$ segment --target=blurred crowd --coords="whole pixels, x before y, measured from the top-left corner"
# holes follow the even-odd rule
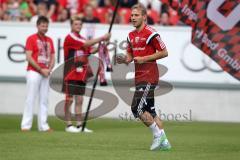
[[[77,15],[83,18],[83,22],[94,23],[109,23],[111,20],[116,0],[0,0],[0,21],[27,21],[36,22],[37,18],[42,15],[48,17],[51,22],[68,22],[71,16]],[[115,23],[124,24],[130,23],[131,10],[131,6],[139,2],[143,4],[148,10],[148,14],[147,21],[148,24],[173,25],[179,25],[179,19],[176,12],[167,6],[163,5],[159,0],[120,0],[120,6]]]

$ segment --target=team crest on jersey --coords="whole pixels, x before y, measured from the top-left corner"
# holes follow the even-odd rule
[[[140,39],[140,37],[135,37],[135,43],[138,43]]]

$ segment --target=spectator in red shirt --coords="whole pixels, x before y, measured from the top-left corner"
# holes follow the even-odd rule
[[[91,4],[87,4],[86,6],[85,4],[84,13],[83,22],[86,23],[98,23],[101,21],[96,17],[94,15],[94,9],[92,5]]]
[[[1,6],[0,7],[0,20],[4,20],[3,19],[4,12]]]
[[[146,8],[155,10],[156,11],[159,13],[161,12],[161,4],[162,4],[160,0],[138,0],[139,3],[143,4]]]
[[[88,0],[57,0],[59,4],[60,8],[64,8],[69,10],[70,14],[70,17],[74,16],[80,13],[83,13],[84,7],[88,2]]]
[[[70,16],[69,10],[68,10],[64,8],[60,10],[59,11],[57,17],[57,21],[60,22],[69,22]]]
[[[5,10],[6,10],[6,4],[7,0],[0,0],[0,9]]]
[[[169,13],[167,12],[162,12],[160,16],[160,25],[166,26],[170,25],[169,17]]]
[[[3,10],[5,10],[5,14],[9,15],[8,16],[8,20],[15,21],[20,21],[20,15],[21,17],[20,8],[20,2],[19,4],[18,0],[7,0],[6,2],[6,6],[4,7],[7,7]]]
[[[37,6],[39,3],[46,3],[48,12],[47,15],[48,18],[50,19],[54,19],[54,17],[53,17],[55,13],[57,8],[57,4],[56,0],[34,0],[34,2]]]
[[[45,16],[46,18],[48,13],[47,4],[43,2],[39,3],[37,5],[36,15],[33,16],[30,21],[35,23],[40,16]],[[51,19],[49,19],[50,21],[51,23]]]

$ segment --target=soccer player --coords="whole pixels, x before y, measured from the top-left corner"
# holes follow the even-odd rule
[[[40,16],[37,21],[37,28],[38,32],[28,37],[26,43],[26,58],[28,62],[27,73],[26,77],[27,85],[27,95],[22,119],[21,126],[22,131],[26,131],[30,130],[32,126],[33,116],[33,110],[34,102],[37,96],[39,96],[39,101],[38,126],[38,131],[52,131],[47,122],[48,108],[48,104],[49,82],[49,76],[54,65],[55,59],[55,53],[52,39],[46,35],[48,29],[49,19],[43,16]]]
[[[135,82],[136,88],[133,99],[131,107],[134,116],[140,118],[145,125],[150,128],[153,134],[153,142],[149,150],[170,150],[171,146],[168,140],[164,131],[162,122],[155,112],[154,99],[154,89],[158,83],[159,77],[159,73],[156,60],[169,56],[166,48],[158,33],[152,28],[146,24],[146,20],[147,16],[145,7],[140,3],[132,6],[131,16],[131,20],[135,28],[136,29],[129,33],[127,39],[128,43],[127,54],[126,56],[117,56],[117,63],[123,63],[127,64],[134,61],[135,65]]]
[[[90,47],[102,41],[108,41],[111,35],[108,33],[101,37],[94,39],[87,40],[79,34],[81,30],[83,24],[82,20],[78,17],[73,17],[70,21],[71,27],[71,31],[66,37],[64,43],[64,59],[65,63],[64,72],[64,79],[63,90],[66,94],[65,103],[65,117],[66,125],[65,131],[68,132],[77,133],[81,131],[81,124],[82,126],[81,118],[83,99],[83,95],[85,94],[85,90],[86,82],[90,73],[90,69],[88,63],[88,57],[90,53],[96,52],[96,49],[93,49]],[[73,102],[73,99],[75,99],[75,107],[76,123],[76,127],[72,125],[71,114],[70,109]],[[85,128],[84,132],[92,132],[92,130]]]

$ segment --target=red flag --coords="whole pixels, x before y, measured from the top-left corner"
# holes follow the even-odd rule
[[[227,72],[240,81],[240,0],[161,0],[161,2],[168,5],[177,11],[181,21],[186,24],[192,27],[192,43],[200,49],[209,56],[221,66],[223,70]]]

